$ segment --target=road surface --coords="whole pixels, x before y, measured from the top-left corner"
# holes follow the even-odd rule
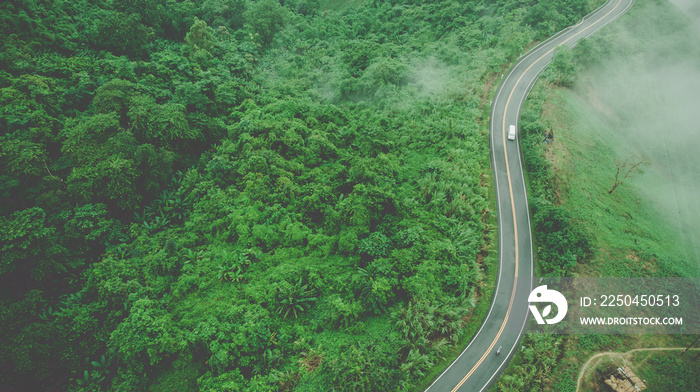
[[[499,271],[498,280],[491,308],[481,328],[463,352],[433,383],[425,392],[468,392],[485,391],[493,384],[514,353],[518,349],[528,315],[527,298],[533,287],[533,253],[525,183],[518,136],[515,141],[506,140],[506,131],[511,124],[517,125],[522,104],[538,76],[551,60],[557,47],[565,44],[573,47],[582,38],[586,38],[627,11],[635,0],[610,0],[602,6],[587,16],[578,24],[562,31],[534,48],[520,59],[503,81],[492,104],[490,131],[491,158],[494,174],[499,220]],[[501,354],[495,355],[499,346],[503,347]]]

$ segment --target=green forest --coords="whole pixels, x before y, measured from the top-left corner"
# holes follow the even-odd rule
[[[489,99],[511,62],[535,42],[576,21],[602,2],[597,0],[464,0],[460,1],[364,0],[19,0],[0,3],[0,326],[0,389],[7,391],[412,391],[430,379],[466,331],[480,324],[477,306],[489,303],[496,265],[494,211],[488,149]],[[559,273],[577,262],[570,257],[545,269]]]

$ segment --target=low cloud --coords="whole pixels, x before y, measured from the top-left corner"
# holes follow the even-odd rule
[[[680,256],[692,263],[700,264],[700,223],[697,219],[700,215],[700,155],[698,151],[700,144],[700,49],[700,3],[696,0],[670,0],[688,15],[695,25],[677,23],[676,13],[663,4],[644,1],[637,17],[649,32],[640,32],[638,25],[635,31],[625,31],[621,25],[616,26],[615,37],[634,37],[634,39],[622,38],[622,49],[616,48],[614,53],[605,57],[599,64],[587,70],[578,89],[580,94],[595,98],[596,107],[602,108],[612,128],[622,144],[618,150],[621,157],[628,155],[644,156],[652,163],[644,175],[636,177],[634,182],[641,193],[654,203],[668,220],[669,227],[675,230],[673,241],[678,241]],[[678,26],[677,31],[668,26]]]

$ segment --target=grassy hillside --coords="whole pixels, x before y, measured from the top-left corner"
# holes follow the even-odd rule
[[[582,213],[581,217],[598,246],[610,254],[593,255],[589,268],[579,272],[589,275],[599,273],[606,276],[624,273],[626,269],[635,275],[678,276],[697,276],[700,269],[700,244],[695,234],[700,226],[694,217],[700,215],[700,207],[695,196],[700,188],[700,179],[697,169],[700,162],[693,146],[700,140],[697,129],[700,118],[692,103],[699,99],[698,88],[700,81],[700,35],[680,12],[664,2],[639,2],[626,20],[634,20],[609,29],[607,33],[575,50],[582,73],[576,88],[558,92],[545,118],[551,121],[562,148],[557,152],[556,144],[549,149],[556,155],[568,155],[554,164],[563,188],[562,203]],[[643,160],[643,170],[632,174],[625,183],[611,193],[616,168],[626,161]],[[648,272],[630,270],[637,262],[625,267],[622,258],[638,258],[647,263]],[[609,44],[611,49],[601,49]]]
[[[576,255],[575,262],[562,261],[542,248],[552,233],[541,229],[536,234],[540,247],[538,254],[540,271],[547,274],[577,276],[700,276],[700,258],[698,254],[697,217],[700,213],[697,202],[700,160],[696,154],[698,114],[694,103],[699,100],[700,64],[700,35],[687,18],[666,1],[638,0],[626,15],[571,51],[563,50],[537,83],[523,110],[521,125],[524,134],[521,139],[526,160],[535,224],[541,211],[555,210],[569,226],[555,237],[582,239],[587,246],[584,253],[575,247],[576,241],[562,241],[564,252]],[[635,348],[688,346],[697,336],[591,335],[569,336],[526,336],[523,343],[525,350],[517,355],[497,387],[502,391],[575,391],[578,372],[587,359],[601,351],[625,352]],[[678,352],[667,352],[633,362],[635,370],[650,381],[650,390],[663,391],[677,390],[669,385],[697,385],[698,363],[678,356]],[[600,372],[585,380],[585,390],[604,390]],[[635,163],[641,164],[623,178]],[[552,259],[559,264],[560,268],[552,268]]]

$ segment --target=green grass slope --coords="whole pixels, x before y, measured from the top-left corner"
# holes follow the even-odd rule
[[[625,182],[609,194],[610,189],[614,186],[617,168],[620,163],[644,154],[628,140],[633,136],[620,133],[615,121],[595,107],[586,99],[568,90],[559,90],[553,95],[548,107],[556,139],[550,150],[557,175],[557,183],[562,191],[561,198],[562,205],[576,212],[575,217],[594,244],[593,255],[574,272],[581,276],[693,276],[692,254],[688,255],[684,245],[687,228],[677,226],[678,211],[671,211],[675,205],[674,197],[668,197],[673,185],[659,172],[658,166],[666,163],[651,158],[640,171],[633,171]],[[681,154],[675,154],[671,157],[683,161],[688,157]],[[627,168],[623,168],[620,178],[626,173]]]
[[[619,275],[698,276],[700,265],[700,245],[698,238],[700,206],[696,196],[700,186],[700,160],[695,148],[700,137],[697,131],[700,118],[694,104],[700,97],[700,35],[680,12],[668,3],[639,1],[622,22],[573,51],[582,71],[574,90],[557,90],[548,104],[545,116],[555,136],[555,142],[547,148],[553,159],[563,206],[578,213],[577,217],[591,236],[599,253],[594,253],[589,265],[581,269],[580,274],[611,276]],[[618,167],[620,180],[634,161],[644,163],[610,194]]]

